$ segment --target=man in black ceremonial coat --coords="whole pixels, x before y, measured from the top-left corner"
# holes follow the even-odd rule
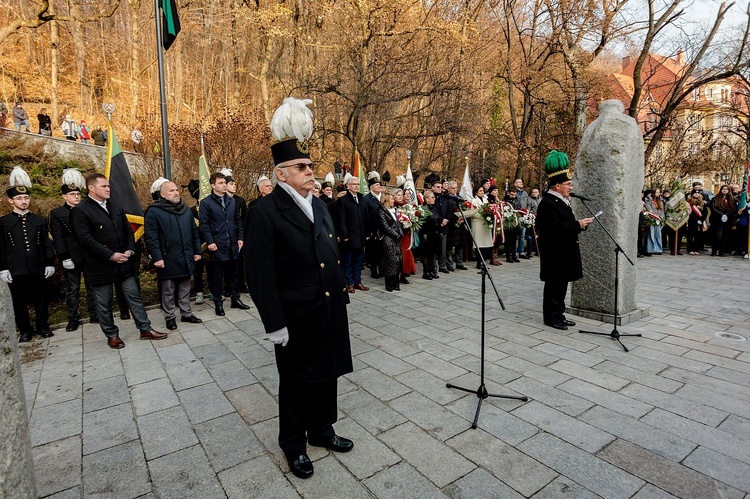
[[[325,203],[311,194],[314,183],[313,165],[307,153],[307,136],[300,141],[290,131],[286,141],[274,125],[277,115],[293,108],[295,117],[308,111],[304,101],[288,98],[274,117],[271,127],[277,141],[272,147],[277,185],[269,195],[259,199],[250,212],[247,251],[245,255],[250,293],[259,313],[269,340],[274,343],[279,379],[279,445],[286,456],[293,474],[301,479],[313,476],[313,466],[307,454],[306,445],[321,446],[337,452],[347,452],[353,448],[352,441],[336,435],[332,425],[337,420],[337,377],[353,371],[346,309],[349,299],[341,268],[334,226]],[[311,126],[294,126],[298,130],[312,130]]]
[[[569,203],[570,194],[573,190],[567,155],[557,151],[551,151],[545,162],[545,170],[548,175],[550,188],[544,195],[538,207],[535,229],[537,234],[540,257],[540,279],[545,282],[543,298],[543,319],[545,324],[556,329],[567,330],[568,326],[574,326],[575,322],[564,317],[565,297],[569,282],[579,280],[583,275],[578,235],[593,221],[593,217],[576,220]]]
[[[13,211],[0,218],[0,281],[8,283],[12,299],[16,326],[20,333],[19,342],[30,342],[35,332],[44,338],[53,336],[48,323],[48,295],[46,279],[52,276],[55,270],[53,264],[54,255],[46,218],[29,212],[30,197],[29,193],[31,184],[27,174],[23,172],[24,177],[28,180],[22,185],[12,185],[6,192]],[[35,328],[30,324],[29,305],[33,306],[35,313]]]

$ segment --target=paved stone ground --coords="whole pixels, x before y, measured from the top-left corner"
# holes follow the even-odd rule
[[[541,325],[541,291],[536,260],[491,269],[507,310],[502,312],[493,297],[488,300],[486,381],[490,393],[528,395],[528,402],[492,398],[483,403],[478,429],[469,429],[478,401],[476,395],[445,388],[446,381],[474,389],[480,385],[479,278],[475,272],[458,272],[429,283],[417,277],[399,293],[386,293],[368,278],[372,291],[356,293],[349,308],[355,371],[340,381],[338,433],[355,439],[355,450],[345,455],[310,447],[316,476],[304,482],[291,475],[277,445],[277,375],[272,353],[255,311],[227,310],[226,318],[217,318],[206,305],[195,307],[203,325],[181,325],[165,342],[138,342],[133,323],[121,324],[125,350],[109,350],[98,327],[87,324],[77,333],[58,332],[50,341],[23,347],[45,349],[45,357],[22,364],[39,494],[52,497],[134,497],[220,498],[333,497],[350,498],[645,497],[750,498],[750,343],[717,338],[714,333],[728,332],[750,337],[747,259],[664,256],[638,260],[638,302],[651,310],[648,317],[620,328],[621,332],[641,332],[644,337],[623,339],[632,350],[626,354],[612,338],[557,331]],[[612,326],[581,318],[582,327],[609,333]],[[164,326],[158,310],[149,313],[157,328]]]

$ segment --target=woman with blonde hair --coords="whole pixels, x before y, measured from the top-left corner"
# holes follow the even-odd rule
[[[385,279],[386,291],[400,290],[399,274],[402,266],[401,241],[403,235],[403,231],[401,225],[398,221],[394,205],[394,198],[389,192],[383,192],[380,199],[381,203],[377,214],[381,236],[380,240],[382,252],[381,265],[381,274]]]

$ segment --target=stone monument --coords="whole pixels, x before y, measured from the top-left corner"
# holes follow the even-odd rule
[[[624,105],[618,100],[606,100],[599,105],[600,116],[588,126],[583,135],[576,162],[573,182],[575,192],[593,199],[585,203],[595,212],[604,212],[598,218],[632,261],[636,262],[637,246],[638,216],[641,209],[641,193],[644,180],[644,144],[641,132],[635,120],[624,113]],[[615,286],[615,244],[595,221],[580,237],[584,278],[573,283],[570,313],[612,323],[614,315]],[[648,311],[636,309],[636,268],[620,253],[619,258],[618,313],[620,317],[618,326],[646,316]],[[577,218],[590,217],[590,213],[580,200],[574,199],[572,205]]]
[[[0,462],[0,497],[15,498],[34,498],[38,497],[36,488],[25,398],[22,382],[11,295],[8,286],[4,283],[0,283],[0,443],[1,454]]]

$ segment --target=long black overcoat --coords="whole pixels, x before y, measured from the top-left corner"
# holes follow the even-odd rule
[[[538,207],[535,228],[540,256],[540,280],[545,281],[575,281],[583,277],[581,258],[578,235],[581,231],[580,225],[576,219],[570,206],[560,198],[550,193],[545,193]]]
[[[71,259],[77,270],[82,270],[84,259],[84,254],[78,242],[73,233],[70,221],[70,213],[73,207],[65,203],[65,204],[50,211],[49,224],[50,231],[53,241],[55,252],[61,262],[67,259]]]
[[[287,326],[290,340],[285,348],[276,344],[275,351],[279,374],[301,382],[329,382],[353,370],[346,307],[349,301],[346,285],[339,261],[338,247],[334,233],[334,227],[325,204],[317,198],[313,198],[314,225],[284,189],[277,185],[272,193],[258,201],[250,212],[250,235],[245,256],[246,269],[251,295],[268,334]]]
[[[346,244],[348,248],[355,250],[364,248],[366,233],[366,207],[363,194],[357,193],[358,202],[354,200],[353,195],[349,192],[337,200],[337,207],[335,211],[337,216],[337,227],[336,235],[341,239],[342,245]]]
[[[72,209],[70,213],[70,220],[73,232],[83,251],[85,261],[84,266],[84,277],[88,286],[99,286],[109,284],[127,277],[134,276],[134,266],[131,260],[124,263],[116,263],[110,260],[113,254],[117,252],[135,251],[134,233],[123,208],[111,201],[107,201],[108,211],[101,207],[96,201],[88,197]]]
[[[146,211],[144,239],[147,250],[153,261],[164,261],[164,268],[156,268],[157,277],[162,280],[171,279],[183,279],[191,277],[195,272],[194,256],[202,254],[197,224],[195,224],[192,212],[182,202],[177,207],[166,201],[161,200],[152,204]]]

